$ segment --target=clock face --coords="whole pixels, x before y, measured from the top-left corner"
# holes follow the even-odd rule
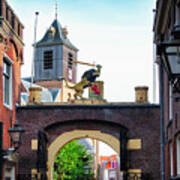
[[[72,69],[68,68],[68,79],[71,80],[72,80],[73,76],[73,72]]]

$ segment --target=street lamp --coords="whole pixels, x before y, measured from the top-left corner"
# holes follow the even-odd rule
[[[8,131],[11,137],[12,142],[14,146],[14,150],[10,152],[15,152],[19,147],[21,144],[21,138],[22,134],[24,131],[25,130],[21,128],[17,120],[16,121],[14,127],[9,129]],[[3,124],[4,123],[0,122],[0,179],[2,179],[2,175],[3,163],[3,159],[4,155],[7,155],[8,154],[8,150],[4,150],[3,147]]]
[[[22,135],[25,131],[22,127],[21,128],[17,119],[16,120],[13,128],[8,129],[8,131],[10,135],[12,143],[14,147],[14,151],[16,151],[20,146],[22,142]]]
[[[169,72],[172,78],[175,78],[180,77],[180,39],[177,39],[173,40],[163,41],[161,44],[162,47],[165,55],[166,55],[166,61],[165,61]]]
[[[180,93],[180,38],[179,33],[180,35],[180,31],[178,28],[176,31],[176,29],[173,31],[174,39],[161,42],[160,45],[161,49],[162,47],[162,52],[164,53],[165,57],[165,63],[164,61],[166,68],[167,68],[170,79],[172,81],[173,87],[174,92],[176,92]]]

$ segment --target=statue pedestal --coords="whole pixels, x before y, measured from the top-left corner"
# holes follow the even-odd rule
[[[96,105],[107,104],[107,101],[103,99],[86,99],[80,100],[80,99],[78,100],[72,100],[69,102],[48,102],[32,103],[28,103],[29,106],[40,105],[38,106],[49,105],[53,105],[51,106],[56,105]]]

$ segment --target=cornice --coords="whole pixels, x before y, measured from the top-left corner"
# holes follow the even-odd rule
[[[24,46],[24,42],[23,42],[21,37],[20,39],[20,37],[14,30],[9,23],[4,17],[0,16],[0,21],[4,22],[4,24],[8,27],[9,31],[9,32],[4,31],[8,34],[9,34],[10,31],[13,35],[13,39],[15,36],[15,38],[20,44]],[[1,25],[2,27],[4,26],[2,25]]]

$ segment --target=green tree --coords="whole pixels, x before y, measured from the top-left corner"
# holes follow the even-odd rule
[[[55,159],[54,168],[54,180],[79,180],[92,179],[93,177],[93,172],[91,168],[92,156],[91,154],[88,154],[87,149],[83,146],[85,145],[80,145],[77,140],[74,140],[64,146],[58,153]],[[85,169],[89,166],[89,170]]]

